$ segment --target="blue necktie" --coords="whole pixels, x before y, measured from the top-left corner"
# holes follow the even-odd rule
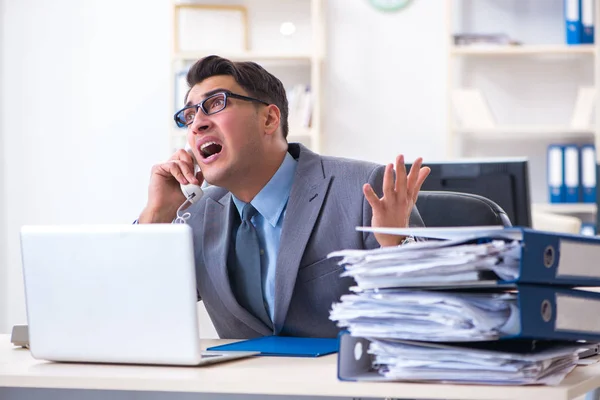
[[[260,251],[260,246],[257,232],[250,219],[258,212],[250,203],[247,203],[242,210],[241,223],[237,231],[235,245],[235,278],[233,284],[233,288],[240,304],[250,312],[260,319],[268,326],[272,326],[271,321],[267,312],[263,298]]]

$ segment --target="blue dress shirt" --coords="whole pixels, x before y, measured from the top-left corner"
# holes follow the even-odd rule
[[[281,233],[286,208],[294,178],[297,165],[297,161],[287,152],[279,168],[270,180],[254,198],[251,203],[258,212],[251,220],[257,231],[261,250],[261,272],[262,276],[263,298],[272,322],[274,318],[275,273]],[[240,216],[243,208],[246,203],[232,196],[235,205]],[[236,233],[235,228],[232,233],[234,240]]]

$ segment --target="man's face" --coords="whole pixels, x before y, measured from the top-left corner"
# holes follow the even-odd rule
[[[263,145],[260,112],[265,106],[256,103],[228,97],[226,106],[223,110],[208,116],[199,109],[193,122],[188,128],[188,141],[201,168],[204,178],[211,184],[227,188],[234,184],[238,184],[256,169],[260,162]],[[240,95],[248,96],[247,92],[240,87],[231,76],[220,75],[208,78],[194,86],[190,91],[188,97],[188,104],[198,104],[217,91],[226,91]]]

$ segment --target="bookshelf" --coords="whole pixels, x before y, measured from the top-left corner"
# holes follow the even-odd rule
[[[507,139],[531,140],[548,139],[555,139],[592,140],[594,137],[594,127],[580,129],[556,125],[540,125],[533,124],[529,125],[509,125],[486,128],[473,128],[457,126],[453,126],[453,131],[463,135],[475,137],[481,140],[489,140],[493,141]]]
[[[529,56],[567,55],[581,55],[594,56],[596,50],[594,45],[580,45],[576,46],[562,45],[535,45],[492,47],[475,47],[471,48],[463,46],[456,46],[452,45],[450,51],[451,56]]]
[[[447,24],[447,158],[492,157],[507,157],[524,156],[529,158],[532,204],[534,210],[557,214],[573,214],[581,217],[583,222],[597,222],[597,204],[548,204],[546,147],[550,144],[582,144],[593,143],[600,150],[600,123],[575,127],[571,123],[579,88],[592,86],[595,93],[594,119],[600,122],[600,85],[595,85],[600,79],[600,30],[596,28],[594,44],[567,45],[565,39],[564,0],[505,0],[501,2],[490,0],[446,0]],[[493,122],[489,123],[484,119],[481,125],[466,124],[456,107],[456,90],[473,90],[483,94],[485,105],[477,103],[493,115]],[[459,33],[506,34],[510,40],[517,40],[520,44],[498,44],[456,45],[453,35]],[[600,23],[600,7],[595,3],[595,24]],[[600,152],[596,151],[596,163],[600,164]]]
[[[585,214],[596,213],[597,209],[596,204],[590,203],[534,203],[532,209],[538,211],[559,214]]]
[[[233,0],[211,1],[197,0],[184,2],[175,0],[172,4],[173,32],[173,43],[171,79],[171,115],[182,106],[184,91],[187,87],[185,83],[185,73],[191,64],[201,58],[213,54],[235,61],[254,61],[280,79],[290,94],[295,92],[297,101],[288,96],[290,110],[288,142],[300,142],[314,151],[320,152],[322,132],[322,81],[325,52],[325,31],[324,0],[288,0],[281,2],[274,0]],[[186,129],[178,128],[169,119],[169,144],[171,152],[184,146],[186,138]],[[200,23],[194,23],[194,17],[199,21],[207,21],[208,26],[220,17],[225,23],[210,32],[211,41],[204,41],[195,39],[204,37],[204,32],[198,31]],[[232,37],[219,38],[222,34]],[[209,48],[202,47],[210,42]]]

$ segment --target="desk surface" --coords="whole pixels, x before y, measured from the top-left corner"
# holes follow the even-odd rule
[[[258,357],[202,367],[168,367],[54,363],[33,359],[27,349],[16,348],[11,345],[9,335],[0,335],[0,387],[52,388],[187,392],[275,395],[361,397],[380,397],[446,399],[511,399],[538,398],[547,400],[576,398],[595,388],[600,386],[600,364],[576,368],[558,387],[541,386],[519,387],[402,383],[366,382],[342,382],[337,379],[336,370],[337,355],[315,358]],[[204,347],[231,342],[223,340],[204,340]]]

